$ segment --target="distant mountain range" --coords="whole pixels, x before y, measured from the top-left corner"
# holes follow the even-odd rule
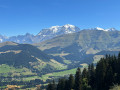
[[[8,37],[0,35],[0,42],[10,41],[18,43],[29,43],[29,44],[42,42],[43,41],[48,40],[60,35],[73,33],[81,31],[80,28],[77,27],[73,25],[67,24],[66,25],[60,26],[53,26],[47,29],[42,29],[37,35],[33,35],[29,33],[24,34],[26,35],[21,35]],[[116,29],[115,28],[105,29],[97,27],[98,28],[84,29],[87,30],[95,30],[110,31],[116,31]]]
[[[95,28],[97,29],[92,30],[94,29],[89,30],[91,29],[82,30],[76,33],[69,34],[58,36],[52,39],[48,40],[45,41],[40,43],[34,44],[34,45],[38,47],[46,53],[48,54],[61,56],[66,60],[76,61],[80,61],[80,63],[92,63],[94,59],[95,55],[97,55],[99,53],[105,51],[103,52],[115,51],[119,52],[120,50],[120,31],[118,31],[114,29],[104,30],[100,28]],[[98,55],[103,55],[108,53],[106,53],[102,54],[102,53]]]
[[[44,29],[42,30],[35,36],[28,33],[25,35],[21,35],[10,37],[9,38],[4,36],[0,35],[0,41],[3,43],[0,43],[0,71],[1,69],[0,75],[4,77],[6,76],[9,77],[10,75],[15,78],[18,77],[22,77],[24,78],[33,76],[37,78],[42,75],[44,74],[48,74],[49,75],[53,72],[57,72],[75,68],[90,64],[92,62],[96,64],[104,55],[109,54],[113,54],[117,55],[120,50],[120,31],[117,30],[113,28],[109,29],[103,29],[98,27],[96,28],[87,29],[81,30],[77,27],[76,26],[67,24],[68,25],[60,26],[54,26],[48,29]],[[20,43],[29,43],[27,44],[18,44]],[[48,77],[51,78],[53,77]]]

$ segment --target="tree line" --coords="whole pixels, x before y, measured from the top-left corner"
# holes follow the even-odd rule
[[[88,68],[84,68],[82,72],[81,73],[81,69],[78,67],[76,71],[76,74],[74,75],[70,74],[69,77],[70,78],[65,79],[67,78],[60,78],[58,82],[59,83],[55,83],[54,79],[53,82],[49,83],[47,87],[47,90],[108,90],[113,86],[117,84],[118,86],[120,83],[120,54],[119,52],[118,56],[112,55],[107,55],[103,58],[101,58],[99,62],[95,65],[93,63],[88,66]]]

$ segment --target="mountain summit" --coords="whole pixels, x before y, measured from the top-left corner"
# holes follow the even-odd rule
[[[38,33],[38,35],[42,35],[51,34],[57,34],[55,35],[65,34],[72,33],[80,31],[81,30],[77,27],[73,25],[67,24],[66,25],[60,26],[53,26],[47,29],[43,29],[39,32],[41,33]]]
[[[109,31],[118,31],[114,28],[105,29],[98,27],[94,28],[89,29],[91,30],[96,30]]]
[[[73,25],[67,24],[66,25],[60,26],[53,26],[47,29],[43,29],[39,32],[41,33],[38,33],[37,38],[38,36],[40,40],[41,38],[40,42],[41,41],[47,40],[60,35],[72,33],[80,31],[81,30],[77,27]]]
[[[56,25],[58,26],[53,26],[49,28],[43,29],[36,35],[33,35],[28,33],[24,35],[20,35],[16,36],[8,37],[0,35],[0,42],[10,41],[20,43],[27,43],[31,44],[32,43],[36,43],[43,42],[43,41],[51,39],[57,36],[60,36],[61,35],[75,33],[81,31],[79,27],[69,24],[65,24],[67,25],[60,26]],[[109,32],[113,31],[111,32],[118,31],[114,28],[105,29],[98,27],[94,28],[88,29],[83,29],[86,30],[96,30],[100,31],[101,30],[102,31]]]

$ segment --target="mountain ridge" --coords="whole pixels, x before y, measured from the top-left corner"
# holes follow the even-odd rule
[[[60,58],[53,56],[47,54],[42,51],[36,47],[32,45],[28,44],[18,44],[11,42],[4,42],[0,48],[0,65],[4,65],[3,64],[11,66],[15,68],[16,68],[20,69],[18,68],[24,67],[32,71],[33,72],[35,72],[40,75],[44,75],[43,74],[55,71],[67,69],[67,65],[64,64],[60,62],[59,61]],[[57,59],[59,60],[56,60]]]
[[[69,24],[65,24],[67,25],[60,26],[56,25],[58,26],[53,26],[49,28],[43,29],[36,35],[35,35],[28,33],[24,34],[26,35],[21,35],[8,37],[0,35],[0,42],[12,41],[18,43],[29,43],[27,44],[36,43],[43,42],[43,41],[51,39],[57,36],[63,35],[66,34],[75,33],[81,31],[82,31],[79,27]],[[95,28],[87,29],[82,29],[85,30],[98,30],[107,31],[105,32],[110,31],[114,31],[112,32],[117,31],[115,28],[105,29],[98,27]]]
[[[108,32],[100,30],[84,30],[80,31],[76,33],[69,34],[58,36],[52,39],[44,41],[44,42],[33,44],[43,51],[48,54],[52,54],[52,55],[56,54],[56,53],[60,55],[64,53],[63,59],[64,58],[66,60],[76,61],[80,61],[82,63],[87,63],[91,62],[91,64],[93,60],[93,56],[97,53],[101,52],[102,51],[116,51],[116,50],[120,51],[120,46],[119,48],[120,42],[120,31],[112,31]]]

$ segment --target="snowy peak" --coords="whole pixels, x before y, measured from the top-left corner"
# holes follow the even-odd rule
[[[107,31],[105,29],[98,27],[94,28],[89,29],[91,30],[98,30]]]
[[[1,35],[0,36],[0,43],[3,42],[7,41],[11,41],[19,43],[36,43],[51,39],[57,36],[67,34],[78,32],[80,31],[80,28],[79,28],[75,26],[70,24],[65,24],[67,25],[60,26],[56,25],[58,26],[53,26],[49,28],[43,29],[36,35],[34,36],[33,34],[27,33],[25,35],[21,35],[8,37]],[[104,29],[105,28],[95,27],[97,28],[85,29],[83,30],[96,30],[99,31],[97,30],[101,31],[99,30],[107,32],[111,32],[118,31],[114,28]]]
[[[109,28],[111,29],[105,29],[108,31],[118,31],[114,28]]]
[[[56,31],[64,28],[64,30],[70,29],[75,29],[76,27],[76,26],[69,24],[65,24],[67,25],[59,26],[53,26],[50,28],[48,29],[52,30],[56,30]],[[76,30],[74,30],[74,31],[75,31]]]
[[[53,26],[48,29],[57,29],[61,27],[62,26]]]
[[[62,27],[69,28],[75,28],[76,26],[68,24],[67,24]]]
[[[56,29],[64,27],[65,28],[75,28],[76,26],[69,24],[65,24],[67,25],[60,26],[56,25],[58,26],[53,26],[50,28],[48,29]]]
[[[81,30],[77,27],[73,25],[67,24],[62,27],[65,29],[65,34],[70,33],[77,32]]]
[[[94,28],[89,29],[91,30],[96,30],[109,31],[118,31],[114,28],[105,29],[98,27]]]
[[[40,31],[41,32],[37,34],[40,35],[44,35],[49,34],[49,35],[53,34],[60,35],[65,34],[72,33],[80,31],[81,30],[77,27],[73,25],[67,24],[66,25],[60,26],[56,25],[58,26],[53,26],[47,29],[43,29]]]
[[[60,35],[72,33],[80,31],[80,29],[79,28],[75,26],[70,24],[65,24],[67,25],[60,26],[56,25],[58,26],[53,26],[47,29],[43,29],[40,31],[41,32],[37,34],[37,37],[40,37],[41,40],[39,41],[42,41],[47,40]]]
[[[51,32],[52,31],[54,33],[55,33],[62,27],[60,26],[51,26],[53,27],[49,28]]]
[[[103,30],[104,32],[105,29],[98,27],[94,28],[97,30]]]

